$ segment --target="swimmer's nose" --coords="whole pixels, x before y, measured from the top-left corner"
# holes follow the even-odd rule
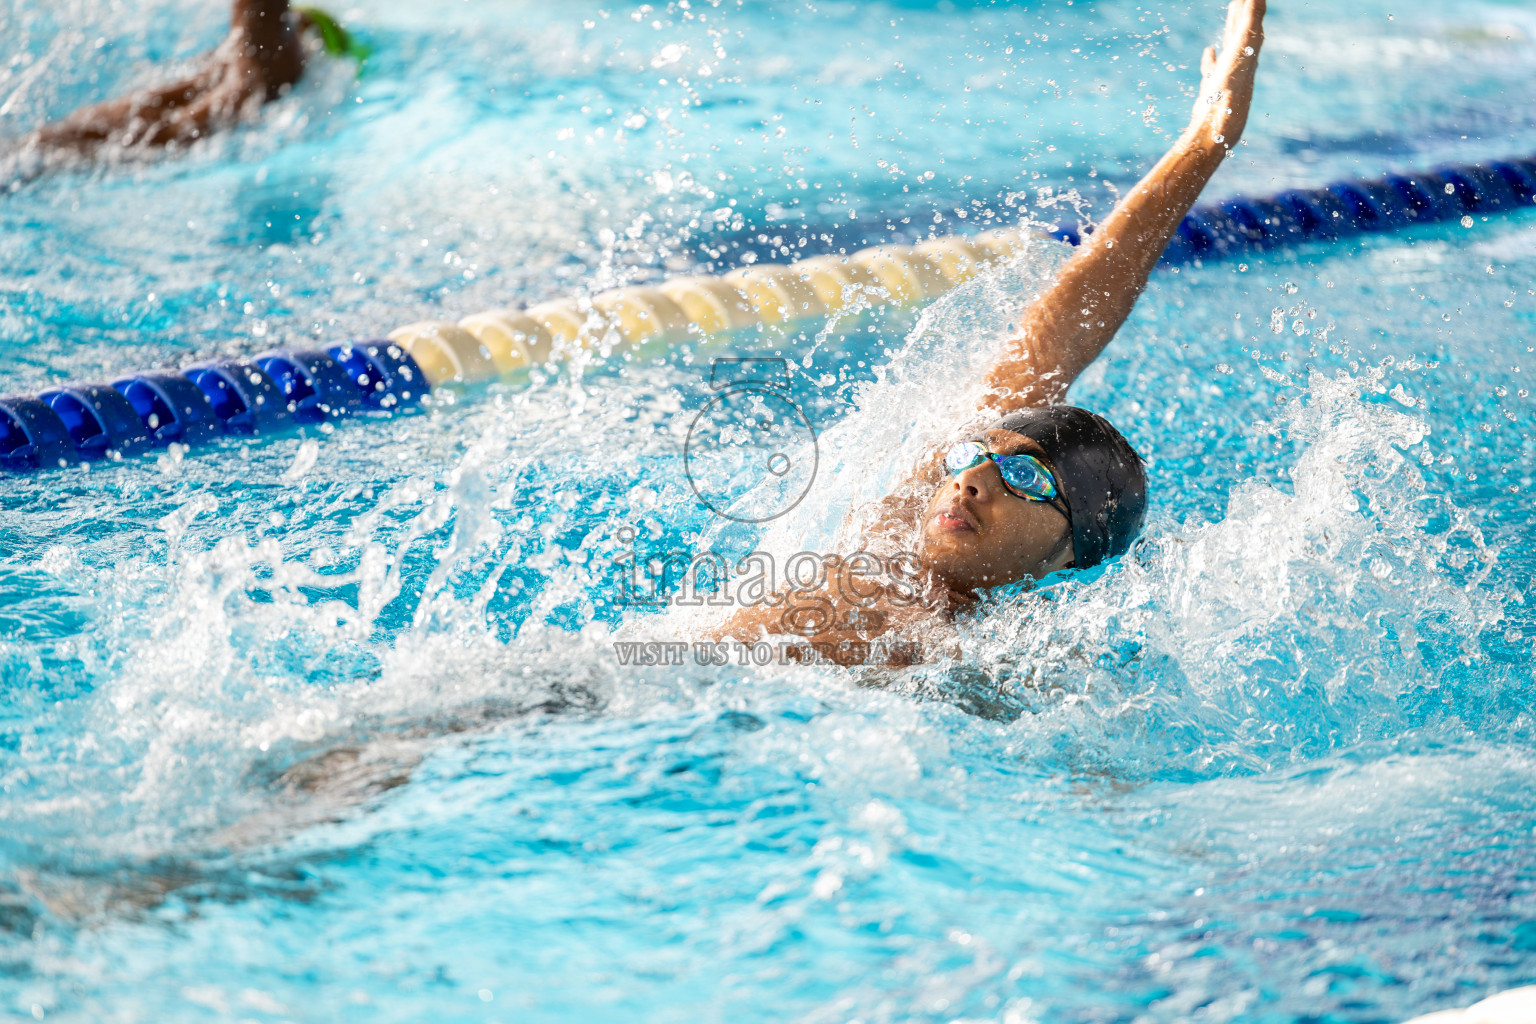
[[[988,460],[986,463],[967,469],[954,478],[954,485],[961,493],[975,501],[987,501],[994,495],[1000,481],[997,468]]]

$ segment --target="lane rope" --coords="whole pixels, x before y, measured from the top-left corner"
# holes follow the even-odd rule
[[[0,469],[23,472],[129,457],[174,443],[194,446],[224,435],[263,435],[368,412],[397,412],[419,405],[435,387],[517,379],[530,368],[586,349],[698,340],[750,328],[778,329],[860,307],[917,305],[936,298],[1021,249],[1035,229],[1005,228],[970,236],[950,235],[910,245],[881,245],[844,255],[817,255],[791,264],[757,264],[717,276],[684,277],[517,309],[495,309],[452,321],[424,321],[400,327],[381,339],[349,342],[322,350],[273,350],[245,360],[215,360],[172,371],[129,374],[112,383],[63,384],[38,394],[0,396]],[[1286,191],[1267,198],[1238,197],[1196,207],[1180,224],[1161,261],[1175,265],[1309,242],[1331,241],[1420,224],[1512,211],[1536,203],[1536,159],[1518,159]],[[1082,241],[1078,229],[1056,225],[1043,233],[1075,245]]]

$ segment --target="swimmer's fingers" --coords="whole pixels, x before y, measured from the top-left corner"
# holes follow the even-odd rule
[[[1242,106],[1241,120],[1245,120],[1247,107],[1250,100],[1260,52],[1264,39],[1262,23],[1266,10],[1265,0],[1234,0],[1229,7],[1227,29],[1223,42],[1223,64],[1227,68],[1226,85],[1235,106]]]
[[[1215,46],[1208,46],[1203,51],[1201,61],[1201,80],[1192,116],[1191,128],[1212,128],[1218,112],[1227,105],[1225,101],[1226,83],[1231,74],[1223,66],[1225,62]]]
[[[1233,68],[1246,66],[1251,68],[1256,62],[1257,54],[1263,43],[1262,23],[1266,10],[1265,0],[1232,0],[1228,9],[1221,48],[1223,57],[1228,58]]]
[[[1207,48],[1201,56],[1202,82],[1190,130],[1202,135],[1202,143],[1216,145],[1228,150],[1236,143],[1246,123],[1260,48],[1263,42],[1262,21],[1265,11],[1265,0],[1232,0],[1228,8],[1222,41],[1219,48]]]
[[[1203,55],[1201,69],[1203,78],[1219,77],[1229,79],[1244,72],[1251,74],[1256,65],[1258,52],[1263,42],[1262,21],[1265,11],[1264,0],[1233,0],[1228,8],[1226,22],[1219,46],[1208,48]]]
[[[1209,113],[1221,98],[1224,88],[1224,84],[1229,75],[1223,67],[1223,56],[1215,46],[1209,46],[1202,52],[1201,67],[1201,80],[1195,113],[1197,118]]]

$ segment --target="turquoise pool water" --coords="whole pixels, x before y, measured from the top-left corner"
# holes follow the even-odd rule
[[[1520,214],[1160,272],[1125,330],[1072,396],[1116,420],[1150,461],[1153,496],[1144,542],[1114,567],[1032,593],[1005,593],[959,624],[959,659],[913,672],[620,666],[612,642],[685,634],[691,619],[616,608],[614,565],[628,527],[652,550],[828,547],[848,505],[888,486],[1054,253],[1042,250],[913,316],[875,312],[824,334],[593,360],[529,382],[449,395],[424,414],[0,482],[0,1015],[64,1021],[1395,1021],[1532,980],[1536,964],[1529,512],[1536,219]],[[900,3],[544,5],[479,0],[450,6],[366,2],[345,15],[377,50],[362,76],[323,68],[253,127],[170,161],[70,173],[22,185],[0,202],[0,392],[321,339],[758,260],[1062,213],[1062,190],[1100,214],[1183,122],[1195,55],[1219,23],[1218,5]],[[1210,197],[1535,150],[1536,19],[1518,5],[1275,5],[1248,145],[1211,185]],[[13,134],[212,45],[224,15],[201,4],[80,2],[4,8],[0,125]],[[774,354],[793,358],[793,395],[821,434],[819,480],[796,511],[762,528],[728,527],[693,500],[681,448],[716,356]]]

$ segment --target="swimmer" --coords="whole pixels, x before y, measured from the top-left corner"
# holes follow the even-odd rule
[[[203,68],[187,78],[80,109],[24,137],[19,148],[52,163],[73,158],[92,158],[112,150],[120,154],[152,151],[175,145],[186,145],[251,118],[263,105],[284,96],[303,74],[307,57],[302,31],[314,27],[332,54],[356,52],[350,40],[334,21],[319,11],[290,8],[288,0],[234,0],[229,34],[205,59]]]
[[[1097,357],[1127,317],[1176,226],[1239,138],[1246,122],[1262,35],[1263,0],[1232,0],[1221,48],[1204,52],[1201,92],[1190,127],[1063,268],[1054,283],[1024,311],[1021,330],[987,374],[988,400],[948,447],[931,455],[881,506],[871,539],[900,551],[916,538],[922,573],[923,601],[866,609],[859,625],[796,635],[831,647],[843,664],[857,664],[858,645],[889,635],[923,635],[923,627],[975,603],[981,590],[1074,567],[1086,568],[1122,554],[1133,540],[1145,507],[1145,480],[1139,458],[1126,440],[1102,417],[1061,403],[1072,381]],[[351,722],[344,737],[328,736],[312,750],[284,748],[270,777],[258,765],[259,786],[271,795],[266,807],[221,830],[205,847],[154,859],[141,874],[86,879],[57,870],[23,875],[14,891],[0,878],[0,933],[13,921],[31,935],[34,903],[67,920],[84,921],[155,905],[192,884],[227,898],[247,884],[244,864],[230,870],[225,853],[269,846],[315,822],[335,820],[407,781],[426,748],[439,736],[490,726],[534,714],[594,710],[603,701],[602,693],[557,684],[522,701],[492,701],[442,712],[428,719]],[[783,633],[784,608],[742,610],[714,631],[717,638],[749,641]],[[860,574],[852,559],[831,570],[825,589],[791,604],[815,612],[827,601],[848,612],[842,584]],[[852,590],[867,589],[867,580],[852,580]]]
[[[1050,286],[1023,310],[1020,330],[986,374],[986,399],[948,446],[931,454],[895,492],[880,503],[863,547],[871,552],[915,551],[913,601],[869,583],[868,565],[851,558],[826,558],[826,576],[808,589],[781,588],[779,604],[745,607],[708,634],[714,640],[756,643],[788,634],[803,642],[798,650],[845,665],[864,664],[872,651],[912,652],[922,640],[935,624],[976,603],[982,590],[1074,568],[1086,569],[1126,552],[1140,527],[1146,503],[1146,481],[1140,457],[1111,423],[1094,413],[1062,403],[1070,384],[1099,355],[1128,316],[1170,238],[1217,168],[1238,143],[1247,120],[1259,54],[1266,0],[1231,0],[1219,50],[1209,46],[1202,56],[1200,89],[1190,124],[1166,154],[1080,246]],[[911,663],[905,653],[883,664]]]

